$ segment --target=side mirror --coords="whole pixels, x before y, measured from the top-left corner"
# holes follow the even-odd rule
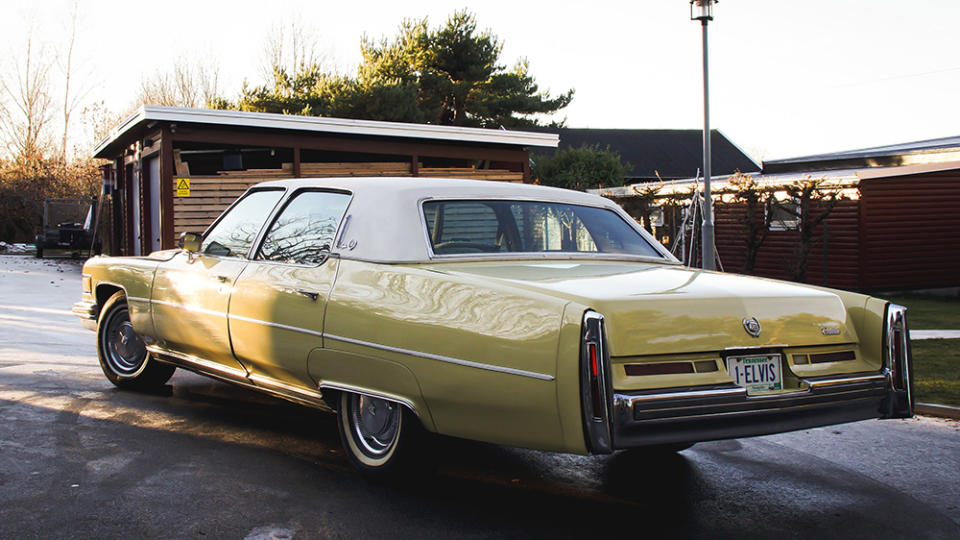
[[[190,253],[196,253],[200,251],[202,236],[201,234],[189,232],[185,232],[180,235],[178,242],[178,247]]]

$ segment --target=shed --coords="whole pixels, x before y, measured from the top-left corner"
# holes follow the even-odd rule
[[[186,231],[202,231],[239,195],[250,186],[265,180],[316,176],[331,177],[369,176],[458,177],[498,181],[526,182],[530,180],[529,147],[557,147],[558,138],[556,134],[402,123],[145,105],[113,129],[95,149],[94,157],[110,161],[103,171],[108,200],[102,215],[107,224],[106,240],[111,254],[138,255],[175,246],[178,235]]]

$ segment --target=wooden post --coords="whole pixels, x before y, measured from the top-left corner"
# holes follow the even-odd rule
[[[293,147],[293,175],[296,179],[301,177],[301,151],[300,147]]]
[[[530,168],[529,157],[522,162],[523,179],[523,183],[531,183],[531,172]]]
[[[174,228],[174,163],[172,134],[169,126],[164,126],[161,135],[161,148],[159,156],[160,162],[160,200],[158,206],[160,213],[160,227],[161,249],[170,249],[176,247],[176,242]]]
[[[415,154],[411,156],[412,161],[411,162],[411,172],[413,177],[419,177],[419,156]]]

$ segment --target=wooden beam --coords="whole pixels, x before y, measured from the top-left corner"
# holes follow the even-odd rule
[[[160,225],[161,249],[169,249],[176,247],[176,241],[174,233],[174,170],[172,136],[169,127],[164,126],[161,133],[160,152],[160,199],[159,203],[160,215]]]
[[[419,176],[419,157],[416,153],[411,156],[411,174],[415,177]]]
[[[458,143],[394,141],[379,139],[363,139],[354,137],[311,134],[307,135],[293,134],[286,132],[268,132],[239,129],[209,129],[193,127],[188,129],[181,124],[177,127],[176,141],[254,146],[297,148],[313,150],[411,156],[465,159],[486,159],[519,163],[528,161],[529,155],[527,149],[519,149]]]
[[[296,179],[301,177],[301,147],[293,147],[293,174]]]

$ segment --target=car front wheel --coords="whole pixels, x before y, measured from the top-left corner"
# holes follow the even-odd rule
[[[123,292],[116,292],[105,304],[99,317],[97,331],[98,359],[103,372],[108,380],[118,387],[127,389],[146,390],[162,387],[170,378],[175,371],[175,367],[153,361],[143,342],[134,330],[130,320],[128,306]]]
[[[378,477],[386,477],[411,469],[416,453],[417,440],[422,429],[416,417],[404,406],[389,400],[355,393],[343,392],[340,396],[337,413],[340,434],[343,447],[354,466],[369,476]]]

